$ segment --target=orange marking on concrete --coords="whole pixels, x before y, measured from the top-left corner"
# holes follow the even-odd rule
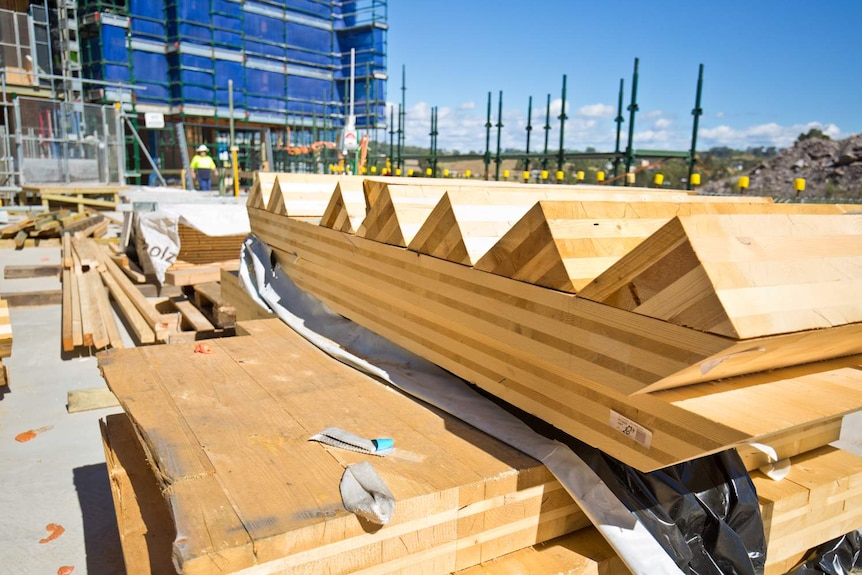
[[[45,544],[50,542],[58,538],[65,532],[65,528],[61,525],[52,523],[50,523],[46,525],[46,529],[49,533],[48,537],[39,540],[39,544]]]
[[[33,430],[29,430],[16,435],[15,440],[21,443],[27,442],[35,438],[38,434],[49,430],[53,428],[53,426],[47,426]]]

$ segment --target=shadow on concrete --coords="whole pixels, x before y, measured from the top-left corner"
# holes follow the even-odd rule
[[[106,464],[100,463],[73,469],[73,480],[79,500],[82,515],[88,575],[122,575],[126,573],[110,484]]]

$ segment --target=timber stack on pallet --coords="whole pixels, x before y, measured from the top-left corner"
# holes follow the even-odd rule
[[[252,568],[254,573],[350,573],[355,572],[448,574],[587,528],[590,522],[545,466],[452,417],[426,407],[324,354],[277,319],[244,322],[245,336],[213,340],[211,353],[200,353],[190,344],[108,351],[99,355],[100,369],[127,414],[106,420],[103,435],[128,573],[149,572],[139,559],[169,565],[169,553],[184,575],[230,573]],[[381,528],[365,524],[343,508],[338,486],[345,466],[370,460],[397,499],[394,520]],[[397,449],[391,456],[380,458],[308,442],[310,436],[330,426],[341,426],[366,437],[393,437]],[[614,561],[614,554],[601,545],[580,546],[586,556],[579,559],[584,566]]]
[[[105,235],[110,221],[105,216],[94,213],[74,213],[67,210],[59,210],[36,214],[32,214],[15,223],[0,228],[0,239],[14,241],[14,246],[18,249],[25,247],[28,241],[60,238],[64,234],[80,234],[81,236],[99,238]]]
[[[10,315],[7,301],[0,299],[0,388],[8,386],[8,374],[2,360],[11,356],[13,341],[13,335]]]
[[[797,486],[785,492],[760,490],[769,536],[768,573],[778,573],[807,549],[862,525],[857,497],[862,458],[848,454],[841,468],[817,451],[838,438],[842,416],[862,409],[862,218],[837,205],[785,205],[762,198],[713,198],[676,193],[552,186],[522,186],[383,178],[315,178],[277,174],[269,191],[262,180],[250,192],[248,208],[252,231],[269,245],[289,278],[337,312],[635,468],[648,471],[736,447],[751,471],[768,461],[747,444],[758,443],[772,447],[779,458],[799,461]]]

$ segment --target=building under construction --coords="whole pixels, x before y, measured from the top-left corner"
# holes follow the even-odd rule
[[[14,0],[0,1],[0,43],[2,47],[3,126],[0,132],[0,185],[9,189],[32,183],[81,181],[147,183],[151,181],[151,157],[167,180],[179,183],[191,150],[204,143],[224,167],[230,162],[229,148],[236,145],[239,171],[248,172],[263,167],[286,171],[314,171],[338,159],[338,142],[349,112],[351,53],[354,65],[353,104],[357,130],[377,136],[377,130],[385,130],[387,0]]]

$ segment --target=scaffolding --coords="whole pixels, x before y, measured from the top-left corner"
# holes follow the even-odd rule
[[[334,153],[316,142],[337,142],[347,114],[349,52],[355,49],[358,61],[355,96],[356,125],[376,139],[379,129],[385,129],[387,0],[86,0],[79,5],[85,77],[92,79],[131,83],[133,90],[117,90],[85,83],[88,100],[103,103],[119,102],[130,117],[154,112],[163,114],[170,125],[161,131],[169,132],[181,123],[189,146],[207,144],[220,155],[230,147],[227,121],[236,121],[241,167],[247,172],[261,167],[258,161],[305,171],[321,171]],[[167,173],[180,168],[174,155],[157,149],[171,141],[166,133],[147,136],[147,127],[141,127],[145,142]]]

